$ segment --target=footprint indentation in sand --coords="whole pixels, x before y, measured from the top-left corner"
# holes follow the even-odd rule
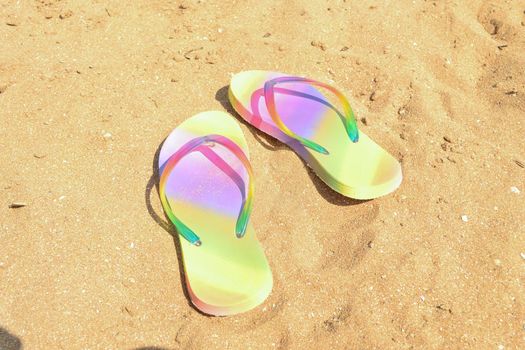
[[[351,311],[351,307],[348,305],[346,305],[339,309],[338,309],[336,313],[331,317],[323,322],[323,326],[325,330],[331,333],[335,333],[341,325],[345,323],[345,321],[350,317]]]
[[[481,92],[485,94],[490,102],[494,105],[506,107],[511,107],[517,109],[525,110],[525,73],[517,60],[511,56],[503,55],[489,55],[487,59],[487,67],[484,74],[478,82],[478,86]],[[503,118],[500,122],[506,122]]]
[[[365,228],[376,219],[379,213],[379,205],[373,205],[363,214],[358,216],[351,220],[340,225],[339,235],[339,239],[329,239],[324,245],[324,249],[326,257],[321,269],[341,268],[348,270],[352,269],[359,265],[370,249],[370,243],[374,241],[376,235],[375,231]],[[357,231],[356,227],[360,228]]]
[[[488,34],[499,40],[506,40],[512,37],[515,37],[519,30],[516,25],[513,24],[508,15],[513,10],[504,8],[505,5],[498,1],[489,1],[482,5],[478,13],[478,20]]]

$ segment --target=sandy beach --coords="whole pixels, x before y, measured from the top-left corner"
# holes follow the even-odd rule
[[[139,0],[135,1],[73,0],[3,1],[0,9],[0,349],[525,349],[525,21],[525,1],[407,1]],[[247,313],[228,317],[208,317],[192,307],[185,291],[178,235],[165,218],[158,195],[155,157],[164,138],[183,120],[205,110],[227,111],[238,119],[249,146],[256,182],[252,221],[273,272],[273,292],[263,304]],[[254,69],[279,71],[329,82],[346,93],[356,113],[360,128],[402,163],[404,179],[400,188],[391,195],[368,201],[349,200],[328,188],[293,151],[244,122],[228,103],[227,88],[233,73]]]

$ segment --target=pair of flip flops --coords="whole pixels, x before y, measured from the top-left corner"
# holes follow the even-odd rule
[[[253,202],[254,182],[247,144],[239,125],[233,117],[223,112],[213,111],[198,114],[179,125],[165,140],[159,155],[159,193],[165,213],[183,238],[180,240],[187,287],[192,303],[204,313],[214,315],[230,315],[250,310],[263,302],[271,291],[273,282],[270,268],[263,250],[249,221]],[[342,93],[328,84],[275,72],[259,71],[246,71],[233,76],[229,89],[229,99],[235,110],[250,124],[286,144],[296,151],[325,183],[337,192],[354,199],[370,199],[385,195],[395,190],[401,184],[402,176],[400,163],[359,129],[350,105]],[[320,90],[326,90],[338,99],[338,109]]]

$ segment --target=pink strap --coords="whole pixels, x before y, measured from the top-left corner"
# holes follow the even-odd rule
[[[201,245],[200,238],[187,226],[175,216],[169,204],[166,193],[166,186],[170,174],[178,162],[186,155],[196,150],[203,145],[214,142],[222,145],[232,152],[241,161],[248,173],[248,178],[247,191],[241,191],[243,195],[243,199],[236,225],[235,232],[237,237],[240,238],[244,236],[247,228],[252,207],[253,197],[253,172],[250,162],[241,148],[235,143],[228,138],[221,135],[206,135],[206,136],[194,138],[185,144],[166,161],[160,177],[159,186],[160,197],[164,210],[177,229],[180,234],[191,243],[198,246]],[[222,169],[224,166],[220,164],[221,170],[228,171],[228,169]]]
[[[284,76],[267,81],[264,86],[264,93],[266,105],[269,113],[272,119],[282,132],[292,138],[297,140],[303,144],[304,146],[324,154],[329,154],[328,150],[322,146],[295,133],[286,126],[280,117],[277,111],[275,99],[275,90],[274,86],[278,84],[294,82],[297,83],[304,83],[322,87],[334,93],[339,99],[343,108],[345,120],[345,128],[349,137],[353,142],[357,142],[359,138],[357,124],[352,110],[348,101],[340,91],[333,87],[327,84],[310,79],[290,76]]]

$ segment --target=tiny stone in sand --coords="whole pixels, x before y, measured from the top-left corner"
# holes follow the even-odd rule
[[[21,208],[27,206],[27,203],[23,202],[14,202],[9,205],[9,208],[15,209],[17,208]]]
[[[322,50],[323,51],[325,51],[327,48],[325,44],[323,42],[314,40],[314,41],[311,42],[311,46],[316,47]]]

